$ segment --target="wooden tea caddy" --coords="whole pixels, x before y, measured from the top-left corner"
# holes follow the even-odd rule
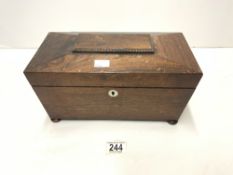
[[[202,76],[202,72],[199,67],[184,37],[181,33],[49,33],[29,64],[24,71],[25,74],[52,121],[57,122],[61,120],[71,119],[88,120],[146,120],[167,121],[171,124],[176,124],[182,112],[192,95],[198,83]]]

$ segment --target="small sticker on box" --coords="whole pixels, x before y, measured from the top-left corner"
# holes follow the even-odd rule
[[[94,67],[99,68],[111,67],[110,66],[110,60],[94,60]]]

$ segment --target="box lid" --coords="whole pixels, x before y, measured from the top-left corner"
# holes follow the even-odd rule
[[[181,33],[49,33],[29,64],[26,68],[24,72],[30,83],[34,86],[90,86],[129,87],[162,87],[195,88],[199,81],[202,75],[201,71],[184,37]]]

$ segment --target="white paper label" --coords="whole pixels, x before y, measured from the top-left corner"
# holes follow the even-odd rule
[[[109,67],[110,65],[110,60],[94,60],[94,67],[99,68]]]
[[[122,153],[126,151],[126,142],[119,141],[116,141],[112,142],[107,142],[107,152],[110,153]]]

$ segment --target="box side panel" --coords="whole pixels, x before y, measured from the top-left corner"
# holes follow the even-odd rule
[[[178,120],[185,106],[193,93],[194,89],[175,89],[153,88],[111,88],[103,87],[105,88],[89,87],[33,87],[44,107],[51,118],[68,119],[81,119],[88,120],[90,119],[95,120],[99,119],[108,120]],[[109,90],[115,90],[119,94],[115,97],[109,96]]]
[[[29,81],[31,85],[36,86],[71,87],[154,87],[159,88],[157,87],[166,88],[195,88],[203,74],[200,73],[186,74],[170,74],[160,73],[162,74],[154,73],[121,73],[123,74],[115,73],[84,73],[80,74],[70,73],[33,73],[27,72],[26,76]]]

